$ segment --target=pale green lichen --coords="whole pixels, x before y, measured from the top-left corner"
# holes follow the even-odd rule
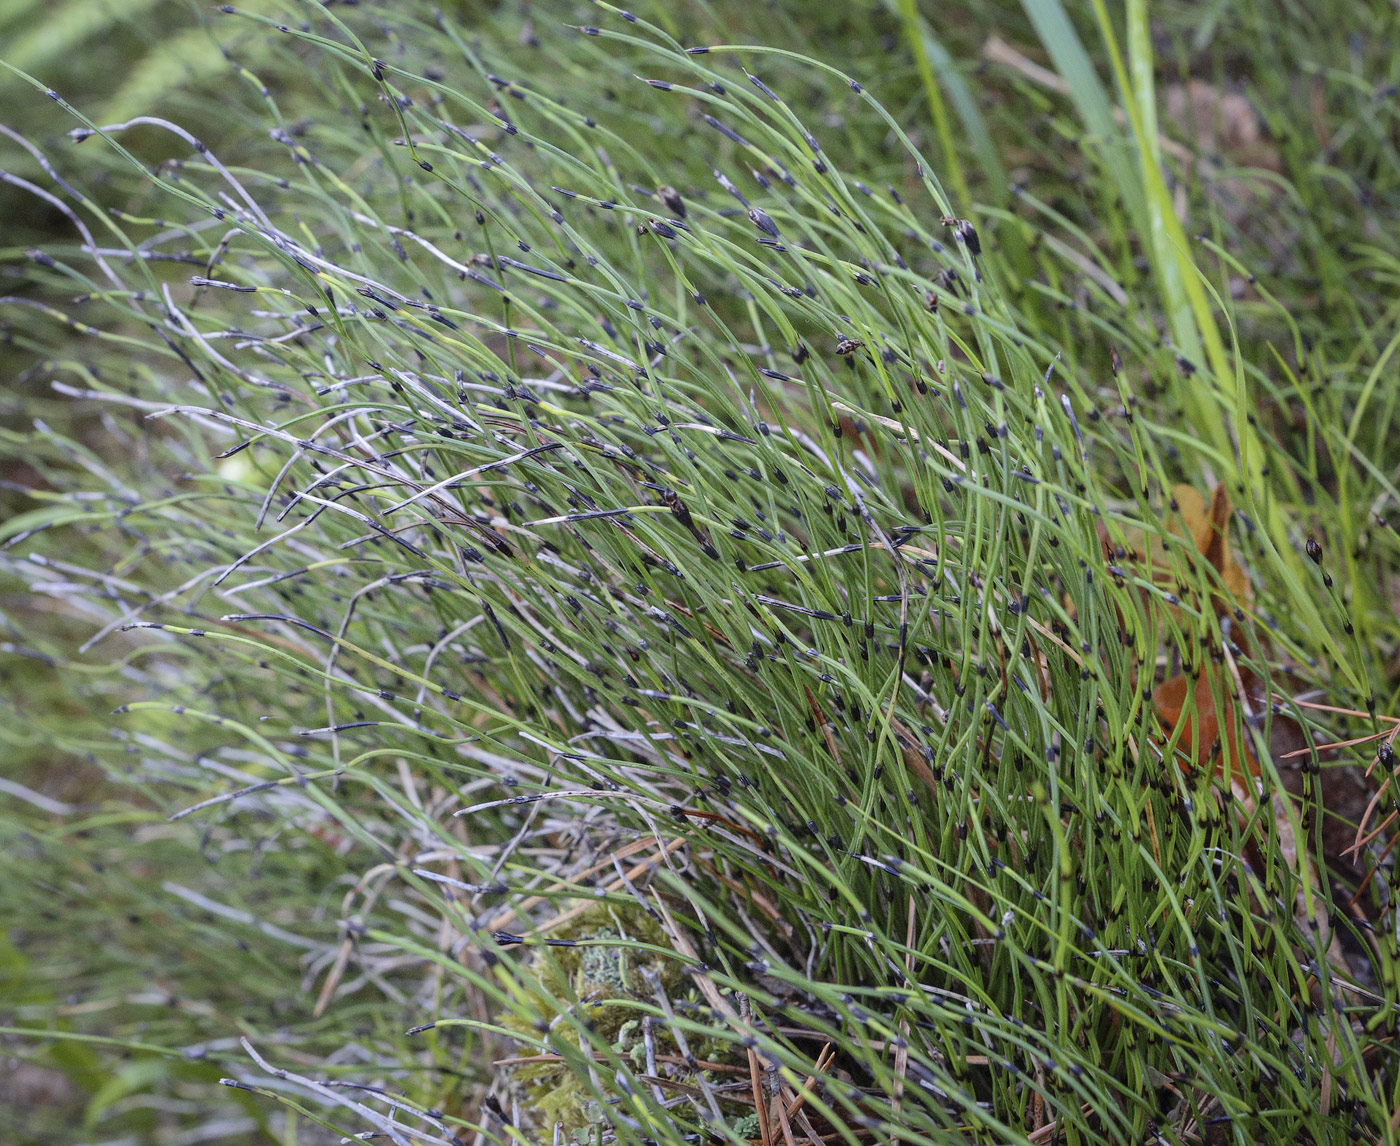
[[[730,1128],[736,1136],[742,1139],[747,1139],[759,1137],[761,1128],[760,1120],[757,1113],[752,1113],[739,1118],[731,1124]]]

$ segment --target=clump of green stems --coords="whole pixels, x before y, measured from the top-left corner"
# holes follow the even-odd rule
[[[84,644],[58,671],[70,692],[119,704],[109,742],[72,730],[60,746],[91,757],[225,865],[219,896],[167,879],[163,895],[304,954],[299,1021],[244,1029],[214,1056],[248,1110],[404,1142],[550,1140],[555,1131],[501,1105],[505,1056],[558,1056],[603,1113],[583,1135],[624,1143],[738,1140],[733,1079],[684,1063],[690,1044],[739,1066],[764,1143],[783,1140],[774,1113],[804,1094],[798,1133],[828,1141],[1179,1142],[1387,1137],[1396,1083],[1384,1034],[1396,996],[1394,934],[1357,935],[1367,979],[1348,983],[1293,906],[1333,897],[1283,841],[1306,837],[1308,807],[1239,809],[1224,777],[1178,765],[1185,729],[1162,728],[1150,695],[1165,673],[1228,660],[1269,681],[1280,703],[1233,730],[1254,745],[1272,791],[1271,720],[1314,721],[1291,696],[1371,696],[1368,625],[1301,552],[1295,448],[1252,414],[1285,390],[1242,361],[1213,281],[1198,270],[1158,162],[1144,5],[1128,5],[1124,117],[1095,83],[1070,93],[1145,250],[1157,311],[1117,284],[1114,267],[1062,257],[1072,224],[1029,190],[974,212],[958,159],[928,154],[854,74],[781,48],[692,41],[603,3],[586,26],[550,34],[528,79],[446,15],[365,21],[336,6],[303,4],[291,24],[252,14],[310,63],[327,119],[292,120],[260,85],[267,154],[236,164],[160,115],[99,125],[55,93],[82,140],[140,171],[146,187],[117,209],[84,181],[82,163],[11,133],[8,145],[42,174],[20,180],[78,236],[31,255],[36,293],[5,299],[17,342],[63,395],[96,412],[95,428],[71,434],[42,423],[24,439],[37,501],[1,527],[3,574],[54,605]],[[680,971],[607,998],[562,996],[550,922],[595,900],[655,921],[632,946]],[[1224,591],[1171,512],[1172,485],[1228,483],[1256,596],[1218,620],[1210,602]],[[595,1020],[601,1008],[668,1029],[682,1065],[664,1079]],[[1057,2],[1031,14],[1056,66],[1075,76],[1083,49]],[[1171,575],[1111,556],[1134,530],[1161,541]],[[881,137],[878,182],[840,149],[846,133]],[[928,52],[939,47],[908,4],[898,27]],[[948,147],[954,130],[936,83],[923,89]],[[314,885],[316,925],[298,916],[297,878]],[[286,902],[258,903],[263,862]],[[688,138],[704,165],[661,159]]]

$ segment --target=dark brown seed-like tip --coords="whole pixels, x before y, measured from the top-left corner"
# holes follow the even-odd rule
[[[682,219],[686,218],[687,209],[683,199],[673,186],[663,186],[658,189],[658,196],[669,211],[677,218]]]
[[[769,215],[759,208],[750,208],[748,212],[749,218],[757,228],[765,234],[773,238],[778,238],[780,234],[778,227]]]

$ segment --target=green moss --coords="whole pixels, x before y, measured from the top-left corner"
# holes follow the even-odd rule
[[[537,1023],[528,1022],[515,1012],[501,1017],[503,1027],[537,1038],[540,1023],[549,1028],[548,1041],[562,1053],[583,1049],[582,1025],[609,1042],[617,1053],[643,1064],[644,1042],[638,1004],[655,1005],[654,981],[672,998],[684,984],[680,961],[638,946],[670,948],[664,931],[652,917],[635,905],[595,904],[549,934],[550,940],[572,942],[576,946],[541,946],[535,949],[529,968],[539,977],[530,995],[538,1014]],[[596,1099],[565,1062],[526,1063],[512,1068],[513,1082],[520,1086],[522,1113],[533,1125],[548,1126],[560,1121],[570,1133],[590,1125],[598,1115]],[[656,1028],[654,1042],[659,1054],[675,1054],[678,1048],[664,1028]]]

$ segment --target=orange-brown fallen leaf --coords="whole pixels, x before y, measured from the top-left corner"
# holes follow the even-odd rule
[[[1256,714],[1267,700],[1258,680],[1248,669],[1240,668],[1237,674],[1225,674],[1222,668],[1212,671],[1208,660],[1197,671],[1193,685],[1184,674],[1177,674],[1155,687],[1152,698],[1155,711],[1169,733],[1184,721],[1180,740],[1188,759],[1198,767],[1207,767],[1214,761],[1220,775],[1259,775],[1260,766],[1247,737],[1240,734],[1237,715],[1236,685]],[[1228,493],[1222,484],[1213,489],[1209,503],[1191,486],[1177,485],[1171,492],[1181,520],[1173,523],[1173,532],[1180,534],[1183,526],[1198,552],[1234,601],[1249,602],[1252,589],[1242,568],[1235,562],[1229,546],[1228,525],[1232,509]],[[1154,576],[1167,563],[1161,541],[1153,538],[1146,547]],[[1223,615],[1231,608],[1228,596],[1212,592],[1212,607],[1217,617]],[[1222,704],[1217,706],[1213,678],[1222,677]]]
[[[1259,761],[1239,715],[1254,717],[1270,714],[1268,753],[1277,762],[1313,749],[1311,740],[1297,721],[1273,710],[1274,698],[1257,675],[1238,663],[1226,644],[1218,661],[1205,657],[1193,677],[1177,673],[1153,689],[1152,705],[1168,736],[1178,732],[1182,771],[1211,768],[1229,787],[1246,821],[1266,794]],[[1217,620],[1229,616],[1237,604],[1247,604],[1252,598],[1250,583],[1230,551],[1228,527],[1232,510],[1226,488],[1217,484],[1208,503],[1196,490],[1178,485],[1171,493],[1180,518],[1171,531],[1190,538],[1197,554],[1212,571],[1215,583],[1210,590],[1211,610]],[[1308,826],[1283,789],[1267,791],[1279,852],[1287,866],[1300,877],[1293,911],[1301,930],[1315,930],[1324,941],[1328,962],[1345,975],[1351,975],[1345,954],[1329,922],[1320,871],[1299,841],[1307,838],[1295,828]],[[1128,557],[1147,566],[1147,575],[1159,584],[1172,569],[1161,536],[1147,538]],[[1106,558],[1115,555],[1106,531],[1101,529]],[[1246,636],[1236,629],[1232,645],[1248,647]]]
[[[1171,491],[1173,510],[1167,517],[1168,531],[1190,544],[1218,576],[1220,583],[1239,604],[1252,602],[1252,588],[1244,571],[1234,559],[1229,545],[1228,524],[1232,509],[1228,493],[1223,485],[1216,485],[1208,504],[1199,492],[1189,485],[1175,485]],[[1147,535],[1139,529],[1123,529],[1120,545],[1101,520],[1096,526],[1106,559],[1112,564],[1137,566],[1143,575],[1157,585],[1175,587],[1176,575],[1166,542],[1159,534]],[[1215,592],[1213,596],[1214,611],[1218,617],[1231,609],[1225,596]]]
[[[1193,487],[1178,485],[1172,489],[1182,518],[1199,552],[1220,577],[1225,588],[1242,604],[1252,600],[1252,590],[1244,571],[1235,561],[1229,545],[1228,525],[1232,510],[1228,493],[1222,483],[1214,487],[1208,507],[1200,494]],[[1218,615],[1225,608],[1225,601],[1217,596],[1215,600]]]
[[[1238,733],[1235,700],[1226,692],[1222,713],[1218,711],[1207,667],[1202,665],[1194,680],[1194,711],[1186,715],[1180,743],[1197,767],[1207,767],[1214,759],[1218,774],[1232,773],[1237,776],[1244,770],[1256,778],[1260,772],[1260,766],[1247,737]],[[1187,707],[1189,680],[1183,674],[1177,674],[1156,687],[1152,699],[1157,715],[1169,733],[1175,729]],[[1251,672],[1241,670],[1248,692],[1263,692],[1249,687],[1257,682]],[[1182,761],[1183,771],[1189,771],[1188,763]]]

